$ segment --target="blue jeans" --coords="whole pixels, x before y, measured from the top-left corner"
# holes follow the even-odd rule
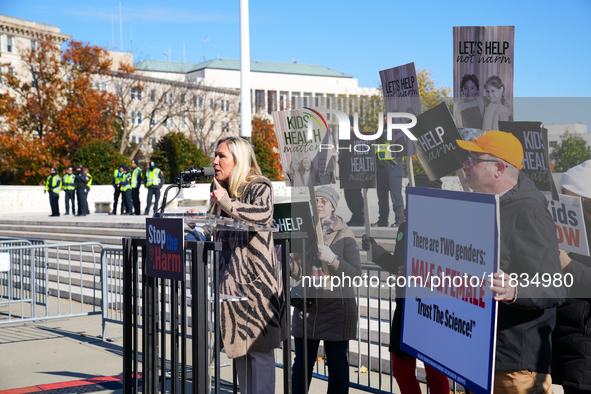
[[[348,349],[349,341],[324,341],[324,346],[326,357],[326,363],[328,367],[328,387],[327,394],[339,394],[348,393],[349,383],[349,372]],[[304,342],[303,338],[294,338],[295,346],[295,359],[292,368],[292,394],[305,394],[304,375]],[[311,381],[313,369],[316,361],[320,340],[307,339],[308,376],[308,389]]]
[[[148,187],[147,203],[146,208],[144,214],[148,214],[150,209],[150,205],[152,201],[152,197],[153,195],[155,200],[154,205],[153,212],[156,213],[159,207],[158,206],[160,198],[160,189],[156,188]]]
[[[403,169],[402,162],[396,165],[390,165],[378,169],[377,182],[377,191],[379,214],[378,222],[382,225],[388,225],[389,213],[389,201],[388,194],[390,194],[393,206],[393,210],[395,215],[395,219],[400,220],[404,217],[404,204],[401,192],[402,187]]]

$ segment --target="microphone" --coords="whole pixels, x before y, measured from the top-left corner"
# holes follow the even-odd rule
[[[186,176],[191,177],[211,177],[215,175],[215,173],[214,168],[210,167],[205,167],[198,169],[194,167],[190,167],[188,170],[180,171],[179,174],[184,177]]]

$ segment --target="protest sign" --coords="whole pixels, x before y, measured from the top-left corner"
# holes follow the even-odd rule
[[[559,248],[568,252],[573,252],[581,255],[590,256],[588,241],[581,198],[562,194],[558,195],[559,199],[555,200],[549,192],[544,193],[549,203],[548,209],[556,225]]]
[[[146,233],[147,259],[146,263],[147,271],[147,276],[168,279],[185,281],[184,242],[183,219],[150,218],[146,220]]]
[[[453,28],[453,62],[454,78],[453,85],[454,107],[454,119],[459,128],[472,128],[488,130],[498,130],[498,121],[513,120],[514,51],[515,26],[463,26]]]
[[[456,140],[462,138],[445,103],[442,103],[418,116],[417,117],[417,125],[409,130],[418,140],[414,142],[420,162],[431,180],[446,176],[462,167],[464,162],[468,156],[468,152],[458,147]]]
[[[366,141],[358,138],[354,134],[349,141],[339,141],[340,146],[338,164],[339,162],[340,186],[343,189],[351,189],[376,188],[376,159],[375,148]]]
[[[488,289],[487,278],[499,268],[499,213],[498,196],[494,195],[419,188],[407,188],[407,214],[404,298],[401,343],[401,349],[434,368],[476,393],[491,393],[494,371],[497,303],[493,299],[493,292]],[[458,355],[478,354],[478,357],[454,357]],[[478,231],[474,231],[474,219],[478,217]]]
[[[305,241],[306,252],[318,252],[318,246],[314,235],[315,231],[309,201],[274,204],[273,227],[277,228],[279,232],[304,232],[308,235]],[[294,239],[292,242],[291,251],[298,253],[302,251],[302,240]]]
[[[419,86],[414,63],[408,63],[408,64],[385,70],[379,71],[380,75],[386,113],[391,112],[396,112],[411,113],[416,116],[421,113],[421,106],[419,90]],[[398,157],[415,155],[414,146],[408,137],[400,130],[396,130],[393,135],[390,143],[394,144],[398,144],[403,147],[400,152],[394,152],[393,154]],[[395,118],[394,123],[407,123],[406,119]]]
[[[275,130],[286,186],[314,186],[335,183],[334,162],[327,149],[321,149],[321,144],[328,145],[330,136],[327,125],[323,117],[317,111],[308,108],[286,111],[273,111]],[[312,131],[310,136],[308,132],[309,125]]]
[[[511,133],[520,141],[523,147],[524,153],[523,167],[522,172],[531,179],[539,190],[544,191],[550,191],[555,190],[550,165],[550,161],[548,153],[548,140],[547,129],[542,128],[542,123],[537,121],[521,121],[517,122],[499,122],[499,130]],[[558,193],[555,192],[554,198],[558,200]]]

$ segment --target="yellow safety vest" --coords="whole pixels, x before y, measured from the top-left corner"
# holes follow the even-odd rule
[[[154,185],[155,186],[159,185],[161,181],[159,175],[161,170],[158,168],[156,168],[153,170],[148,171],[147,178],[146,186],[150,186]]]

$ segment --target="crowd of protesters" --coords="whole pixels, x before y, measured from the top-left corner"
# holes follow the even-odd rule
[[[555,223],[547,208],[548,201],[523,172],[524,147],[513,134],[497,131],[489,131],[473,141],[457,140],[458,146],[468,152],[468,159],[463,163],[465,175],[464,184],[474,192],[499,195],[500,238],[499,272],[489,279],[489,288],[498,304],[494,393],[552,393],[552,384],[561,384],[566,394],[591,391],[591,315],[591,258],[559,250]],[[221,332],[228,356],[237,359],[239,382],[249,388],[243,392],[272,392],[275,385],[273,351],[286,336],[285,317],[277,261],[270,236],[249,238],[249,245],[224,249],[224,288],[231,294],[235,286],[248,286],[248,302],[224,304]],[[339,290],[339,297],[323,294],[305,308],[294,304],[292,333],[295,340],[296,357],[292,373],[293,393],[302,393],[309,384],[320,341],[324,342],[329,373],[328,392],[348,393],[348,341],[357,337],[354,294],[343,288]],[[215,180],[211,187],[209,213],[269,225],[273,219],[272,185],[261,173],[249,143],[237,136],[218,142],[214,163]],[[360,256],[354,236],[342,219],[334,214],[338,201],[338,193],[330,187],[323,186],[316,191],[316,204],[321,222],[323,243],[319,243],[318,252],[293,257],[290,265],[292,277],[300,277],[308,265],[314,270],[329,269],[331,274],[360,275]],[[143,182],[148,189],[148,200],[144,214],[149,214],[152,197],[156,214],[164,176],[152,160],[145,174],[134,160],[131,169],[124,164],[115,170],[112,183],[115,189],[113,215],[121,198],[121,214],[140,215],[139,188]],[[74,194],[79,199],[78,215],[88,214],[86,197],[93,181],[86,168],[77,167],[75,177],[70,166],[62,179],[53,168],[44,188],[49,192],[53,216],[59,216],[58,200],[61,189],[66,190],[66,215],[71,204],[74,215]],[[392,371],[402,394],[420,394],[421,390],[415,375],[416,360],[400,349],[401,313],[402,295],[397,293],[396,310],[390,334]],[[591,237],[591,159],[563,173],[560,185],[562,194],[581,197],[588,242]],[[406,224],[400,221],[394,254],[389,253],[372,238],[363,236],[362,248],[372,252],[371,261],[383,266],[396,267],[397,275],[404,275],[404,240]],[[568,289],[561,285],[539,288],[512,284],[508,274],[534,273],[555,275],[563,272],[572,274],[576,284]],[[435,394],[449,393],[447,376],[426,365],[428,388]],[[422,173],[415,177],[417,187],[441,188],[441,180],[431,181]],[[258,329],[239,324],[227,316],[249,317]],[[250,273],[247,250],[259,252]],[[247,277],[258,278],[252,284]]]

